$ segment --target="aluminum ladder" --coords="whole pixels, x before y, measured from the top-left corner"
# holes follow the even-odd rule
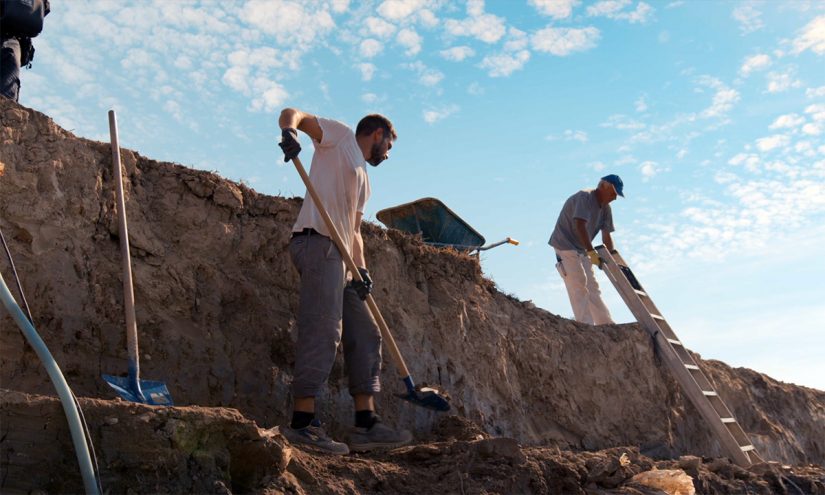
[[[604,246],[599,246],[595,249],[603,261],[602,269],[613,284],[637,320],[651,335],[663,359],[679,383],[684,392],[710,427],[723,449],[737,465],[746,467],[763,461],[748,437],[700,367],[670,326],[628,266],[616,250],[610,251]]]

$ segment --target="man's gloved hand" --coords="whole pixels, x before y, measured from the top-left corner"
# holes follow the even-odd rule
[[[588,257],[592,264],[596,265],[599,268],[603,267],[602,266],[603,261],[595,250],[591,250],[586,253]]]
[[[301,150],[301,147],[298,141],[297,129],[291,128],[284,128],[282,131],[282,136],[281,141],[279,144],[284,153],[284,161],[287,162],[298,156]]]
[[[373,285],[372,279],[370,278],[368,270],[365,268],[360,268],[359,266],[358,271],[361,276],[362,281],[352,280],[352,286],[356,291],[360,299],[366,300],[367,295],[371,293]]]

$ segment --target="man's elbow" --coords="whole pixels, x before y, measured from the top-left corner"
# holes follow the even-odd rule
[[[290,107],[287,107],[281,110],[280,117],[283,118],[288,118],[300,114],[300,111],[294,108]]]

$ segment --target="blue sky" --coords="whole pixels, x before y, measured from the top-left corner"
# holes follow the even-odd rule
[[[781,380],[825,389],[825,262],[822,257],[825,236],[825,3],[784,1],[501,0],[497,1],[365,0],[129,1],[55,1],[36,45],[33,69],[22,73],[21,103],[44,112],[79,136],[108,142],[107,110],[117,109],[122,145],[149,157],[216,172],[268,194],[303,195],[305,191],[294,169],[280,160],[277,115],[285,105],[354,124],[367,112],[382,112],[392,119],[400,135],[389,161],[370,171],[373,191],[366,216],[373,221],[378,210],[424,197],[438,197],[491,242],[512,236],[522,245],[498,247],[482,255],[483,270],[504,291],[564,317],[572,314],[547,241],[563,201],[576,190],[595,186],[600,176],[613,172],[624,178],[626,198],[614,202],[615,242],[680,337],[701,356],[755,369]],[[618,322],[633,320],[609,282],[599,274],[608,304]],[[305,162],[312,147],[305,139]]]

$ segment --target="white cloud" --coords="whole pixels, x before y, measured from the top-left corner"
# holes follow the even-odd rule
[[[760,151],[765,152],[773,150],[782,147],[787,146],[790,142],[790,138],[785,135],[777,134],[766,137],[757,139],[756,142],[756,146]]]
[[[701,76],[697,81],[699,84],[716,90],[711,106],[701,112],[701,116],[705,118],[711,118],[715,117],[722,118],[733,108],[734,104],[740,100],[740,96],[737,91],[729,87],[717,79],[709,76]]]
[[[337,13],[341,13],[346,12],[349,7],[349,0],[331,0],[332,7],[333,11]]]
[[[530,52],[527,50],[523,50],[513,53],[502,53],[485,56],[479,67],[486,69],[491,77],[507,77],[515,71],[520,70],[530,58]]]
[[[584,143],[588,141],[588,136],[585,131],[568,129],[563,132],[561,136],[552,135],[547,135],[544,140],[551,141],[555,141],[561,139],[568,141],[578,141]]]
[[[600,124],[600,127],[613,128],[621,130],[640,130],[645,128],[646,124],[631,119],[624,115],[616,114],[608,117],[607,121]]]
[[[229,68],[224,74],[222,78],[222,82],[231,88],[244,94],[248,92],[248,88],[247,81],[249,74],[248,68],[240,66],[235,66]]]
[[[503,47],[505,51],[520,51],[528,48],[529,38],[525,32],[511,26],[508,30],[507,39]]]
[[[251,106],[253,110],[262,111],[272,113],[279,110],[288,97],[288,92],[277,82],[261,78],[254,83],[258,96],[253,98]]]
[[[732,16],[739,24],[741,34],[746,35],[756,31],[764,27],[764,23],[761,18],[762,12],[756,9],[753,2],[747,2],[740,5],[732,11]]]
[[[424,120],[429,124],[432,124],[449,116],[453,114],[459,110],[459,106],[452,104],[439,108],[424,110],[423,115]]]
[[[579,130],[568,130],[570,129],[564,131],[564,136],[566,140],[575,140],[583,143],[588,141],[588,137],[586,132]]]
[[[637,112],[644,112],[648,110],[648,106],[644,95],[641,95],[634,103],[634,105]]]
[[[760,159],[758,155],[751,153],[739,153],[728,161],[728,164],[735,166],[743,165],[748,171],[752,172],[756,172],[760,164]]]
[[[179,122],[184,122],[183,114],[181,106],[179,103],[173,100],[168,100],[164,105],[164,110],[174,117],[174,119]]]
[[[365,24],[367,31],[370,35],[385,39],[393,35],[396,30],[396,26],[383,19],[376,17],[369,17],[365,20]]]
[[[475,55],[475,51],[471,47],[462,45],[453,47],[440,51],[440,54],[444,59],[452,61],[462,61],[467,58]]]
[[[631,0],[601,0],[588,7],[586,11],[588,16],[595,17],[595,16],[604,17],[617,20],[626,20],[632,23],[640,22],[645,23],[653,10],[650,5],[642,1],[637,4],[635,10],[625,11],[625,7],[632,4]]]
[[[571,16],[574,8],[581,3],[580,0],[529,0],[528,3],[536,9],[540,14],[549,16],[555,19],[565,19]]]
[[[812,98],[825,97],[825,86],[821,86],[816,88],[807,88],[805,93],[807,98]]]
[[[484,94],[484,89],[479,83],[475,82],[473,82],[468,86],[467,90],[468,94],[470,94],[474,96],[478,96]]]
[[[431,28],[436,26],[439,22],[439,20],[435,14],[431,10],[427,9],[423,9],[418,12],[418,17],[420,24],[427,28]]]
[[[418,82],[425,86],[435,86],[444,78],[444,74],[437,70],[428,67],[420,61],[416,61],[403,67],[415,71],[419,77]]]
[[[361,63],[357,65],[361,73],[363,81],[370,81],[373,77],[375,73],[376,67],[374,64],[368,63]]]
[[[456,36],[470,36],[486,43],[495,43],[506,33],[504,19],[495,15],[484,13],[484,5],[483,1],[477,0],[468,0],[467,7],[468,17],[462,20],[448,19],[444,23],[446,31],[450,34]]]
[[[790,114],[782,115],[775,120],[769,127],[771,129],[792,128],[797,127],[805,122],[805,118],[795,113]]]
[[[531,36],[531,43],[534,50],[547,53],[558,56],[566,56],[577,51],[585,51],[595,47],[600,37],[600,31],[593,26],[584,28],[562,28],[548,27],[538,31]]]
[[[420,52],[422,40],[421,36],[414,30],[410,28],[406,28],[399,31],[396,39],[399,44],[406,48],[405,54],[409,56],[413,56]]]
[[[801,130],[805,134],[815,136],[820,135],[822,132],[823,124],[818,122],[814,123],[808,123],[803,126]]]
[[[770,93],[776,93],[785,91],[791,88],[797,88],[802,85],[801,81],[795,79],[792,72],[780,73],[772,72],[767,75],[768,82],[767,91]]]
[[[240,12],[240,18],[261,31],[274,37],[280,45],[295,44],[312,44],[335,27],[334,21],[326,9],[313,7],[307,8],[300,2],[284,0],[248,0]]]
[[[811,118],[815,121],[825,121],[825,104],[813,104],[805,108],[805,113],[811,114]]]
[[[769,55],[765,54],[758,54],[746,58],[743,63],[739,71],[742,76],[747,77],[753,72],[767,68],[771,63],[771,59]]]
[[[192,60],[188,57],[184,55],[180,55],[175,59],[174,66],[179,69],[185,70],[189,70],[193,67]]]
[[[821,15],[814,19],[802,29],[800,34],[792,42],[793,47],[792,52],[798,54],[807,49],[809,49],[819,55],[825,54],[825,15]]]
[[[588,166],[593,169],[593,170],[598,172],[602,171],[607,167],[604,163],[600,161],[596,161],[589,164]]]
[[[407,18],[423,7],[425,4],[424,0],[385,0],[378,7],[378,13],[384,17],[391,20],[398,21]]]
[[[359,50],[362,57],[367,58],[372,58],[382,51],[383,45],[377,40],[369,38],[371,39],[366,39],[361,42]]]
[[[661,166],[657,163],[653,161],[643,161],[639,166],[639,170],[642,175],[643,181],[647,181],[662,172],[667,170]]]
[[[378,96],[376,94],[372,93],[366,93],[361,96],[362,101],[369,104],[374,103],[378,100]]]

